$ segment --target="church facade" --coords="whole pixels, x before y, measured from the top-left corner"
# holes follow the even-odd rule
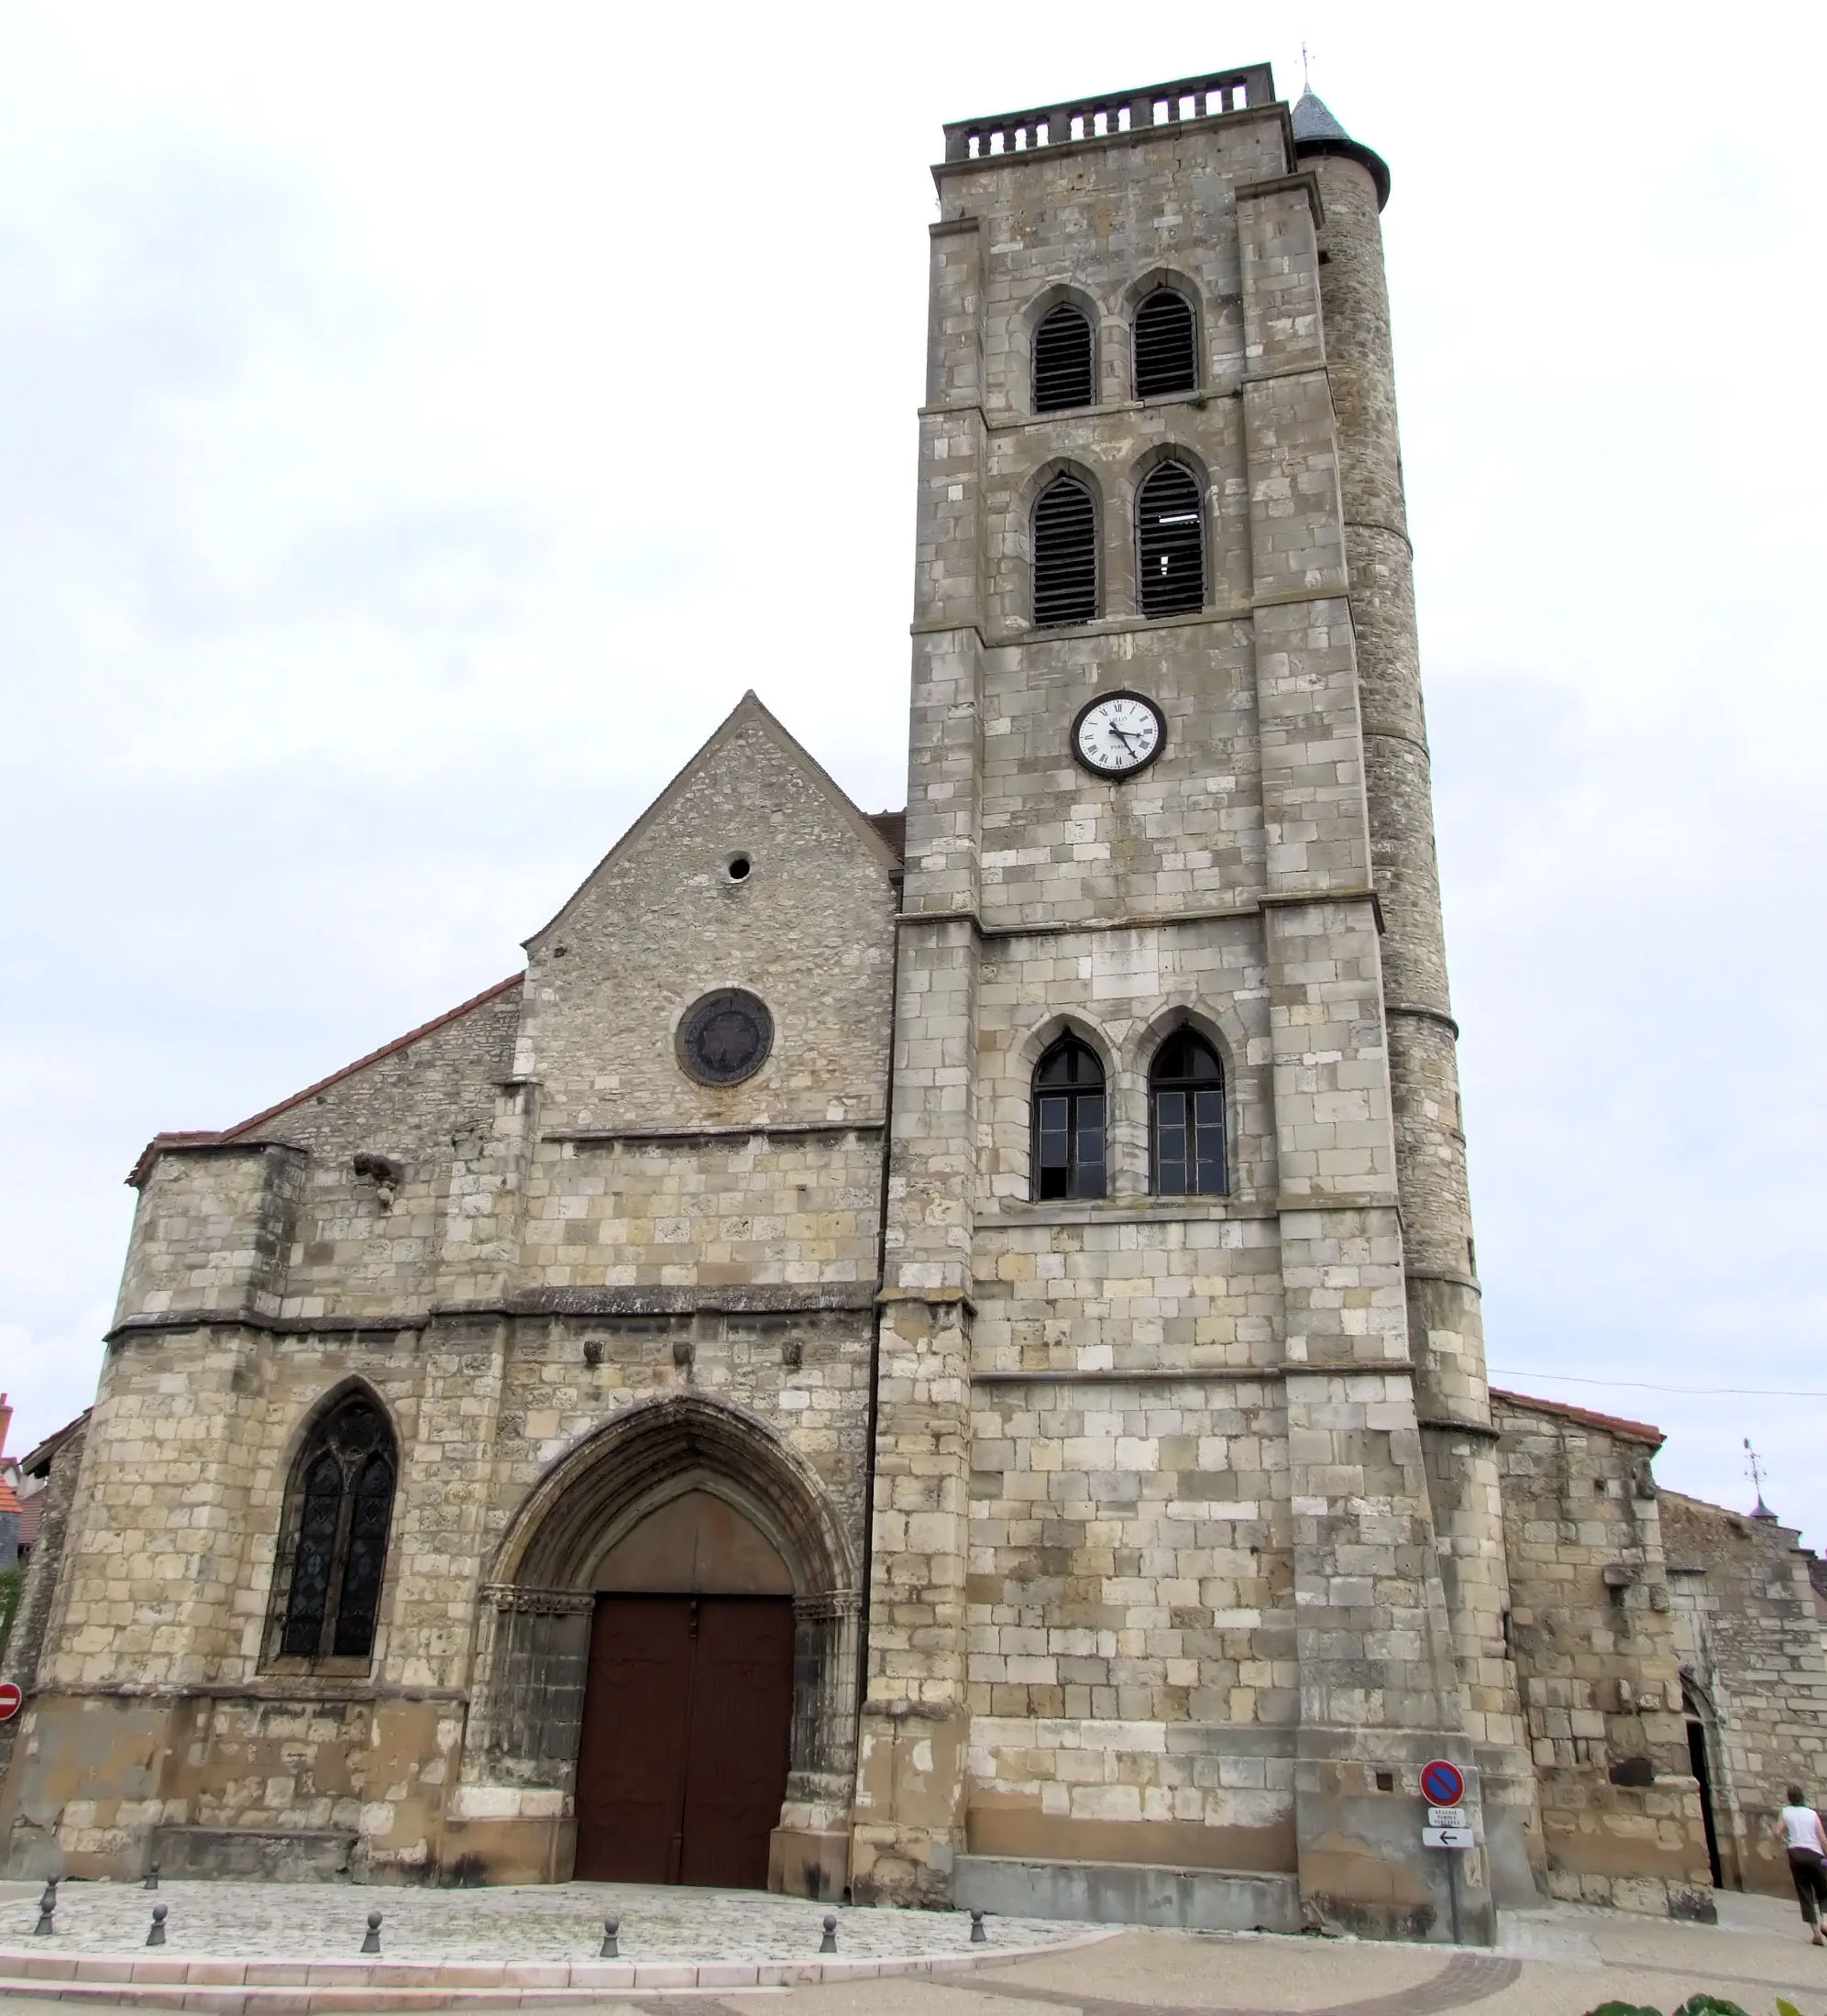
[[[1722,1821],[1689,1745],[1702,1601],[1673,1602],[1648,1461],[1655,1433],[1488,1392],[1443,942],[1379,220],[1389,172],[1310,96],[1291,110],[1260,66],[946,129],[920,437],[908,809],[865,817],[751,694],[527,947],[524,973],[237,1128],[152,1141],[98,1397],[35,1562],[0,1826],[8,1872],[234,1871],[460,1883],[601,1878],[777,1886],[822,1897],[1416,1937],[1487,1936],[1494,1908],[1548,1889],[1708,1916],[1722,1827],[1744,1880],[1770,1876],[1755,1829],[1770,1771],[1715,1729]],[[1768,1747],[1818,1751],[1827,1677],[1794,1536],[1765,1579],[1795,1716]],[[1443,1758],[1460,1773],[1469,1850],[1425,1847],[1422,1767]]]

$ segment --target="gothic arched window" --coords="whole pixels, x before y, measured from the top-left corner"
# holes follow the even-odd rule
[[[1219,1195],[1227,1190],[1223,1068],[1213,1047],[1192,1030],[1183,1029],[1161,1042],[1155,1053],[1150,1074],[1152,1190],[1159,1195]]]
[[[283,1531],[285,1579],[278,1614],[275,1652],[282,1658],[368,1659],[372,1654],[397,1471],[394,1437],[380,1406],[365,1392],[352,1391],[330,1405],[313,1426],[294,1467]]]
[[[1095,619],[1098,612],[1096,548],[1096,513],[1091,493],[1083,480],[1064,472],[1054,479],[1040,494],[1033,508],[1031,540],[1034,620],[1037,625],[1076,623]]]
[[[1032,391],[1033,411],[1040,413],[1094,404],[1094,349],[1091,322],[1078,307],[1063,302],[1049,312],[1034,329]]]
[[[1104,1072],[1095,1054],[1085,1043],[1069,1035],[1054,1044],[1042,1057],[1034,1074],[1032,1096],[1032,1194],[1035,1198],[1100,1197],[1106,1194]]]
[[[1172,288],[1160,287],[1147,296],[1136,313],[1133,328],[1135,392],[1138,399],[1197,389],[1198,380],[1195,315],[1187,297]]]
[[[1205,598],[1204,522],[1200,484],[1190,469],[1176,461],[1160,463],[1143,481],[1138,496],[1138,553],[1139,595],[1143,616],[1154,618],[1202,610]]]

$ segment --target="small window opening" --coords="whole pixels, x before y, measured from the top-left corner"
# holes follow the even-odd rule
[[[1062,474],[1048,486],[1035,504],[1032,523],[1033,612],[1036,624],[1047,625],[1083,622],[1098,614],[1095,511],[1089,490],[1074,477]]]
[[[1222,1195],[1227,1189],[1224,1084],[1221,1065],[1212,1047],[1194,1030],[1183,1030],[1166,1039],[1157,1050],[1150,1074],[1153,1191],[1158,1195]]]
[[[1376,1787],[1379,1792],[1392,1792],[1395,1788],[1394,1775],[1392,1770],[1379,1769],[1375,1775]]]
[[[1196,389],[1198,381],[1194,316],[1191,302],[1175,289],[1162,287],[1149,294],[1138,310],[1134,324],[1135,396],[1146,398]]]
[[[1105,1107],[1103,1070],[1095,1053],[1080,1040],[1067,1036],[1048,1051],[1035,1073],[1032,1112],[1033,1195],[1037,1199],[1101,1197],[1105,1193]]]
[[[1139,591],[1143,615],[1152,619],[1203,609],[1205,598],[1204,531],[1202,500],[1198,481],[1183,464],[1164,461],[1143,482],[1139,498]]]
[[[1033,357],[1033,408],[1038,413],[1085,406],[1094,403],[1094,348],[1091,324],[1083,311],[1069,303],[1060,303],[1042,318],[1035,332]]]
[[[728,863],[726,871],[729,880],[734,883],[743,882],[750,876],[752,866],[750,857],[744,854],[736,854]]]

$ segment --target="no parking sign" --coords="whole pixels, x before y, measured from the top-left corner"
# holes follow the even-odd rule
[[[1431,1805],[1449,1807],[1459,1804],[1464,1790],[1464,1779],[1461,1771],[1450,1762],[1443,1759],[1434,1759],[1424,1765],[1420,1779],[1421,1790]]]

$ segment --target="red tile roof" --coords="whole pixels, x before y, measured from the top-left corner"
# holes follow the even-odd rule
[[[166,1148],[223,1144],[237,1140],[304,1101],[417,1041],[491,1000],[522,985],[525,975],[515,974],[447,1011],[334,1072],[272,1106],[226,1129],[160,1132],[147,1144],[125,1181],[136,1188],[144,1183],[158,1154]]]
[[[1491,1389],[1490,1397],[1537,1411],[1552,1414],[1658,1448],[1667,1440],[1664,1432],[1655,1426],[1623,1417],[1613,1416],[1562,1403],[1528,1396],[1499,1389]]]

